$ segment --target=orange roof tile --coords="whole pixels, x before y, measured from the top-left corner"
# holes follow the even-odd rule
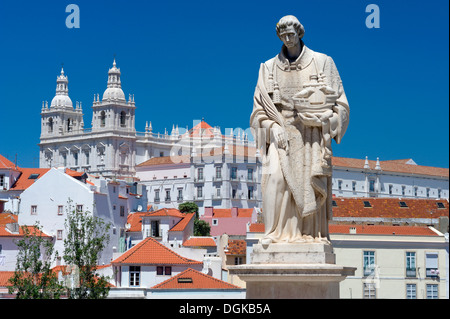
[[[170,208],[161,208],[161,209],[154,211],[150,212],[146,212],[145,216],[147,217],[152,216],[169,216],[181,218],[184,218],[185,214],[180,212],[178,209]]]
[[[230,240],[229,239],[227,248],[225,252],[228,255],[246,255],[246,241],[244,240]]]
[[[250,224],[249,228],[249,232],[256,233],[264,233],[265,231],[265,224],[261,223],[253,223],[255,224]]]
[[[447,200],[425,199],[373,198],[364,198],[362,197],[356,198],[335,197],[332,199],[336,202],[337,206],[333,207],[333,217],[370,217],[375,218],[379,217],[390,218],[437,218],[441,216],[449,216],[449,204]],[[408,207],[400,207],[399,201],[405,202]],[[364,201],[368,201],[372,207],[364,207]],[[438,208],[437,203],[441,203],[446,208]]]
[[[184,231],[187,226],[192,219],[194,218],[195,214],[193,213],[186,213],[183,218],[168,231]]]
[[[147,213],[145,212],[134,212],[136,213],[132,213],[127,216],[127,224],[131,225],[130,226],[130,228],[126,231],[135,232],[140,232],[142,229],[142,216],[143,216]]]
[[[16,165],[6,158],[0,154],[0,169],[15,169]]]
[[[73,177],[81,177],[86,174],[86,176],[88,175],[84,172],[77,171],[66,168],[65,171],[66,174]]]
[[[239,208],[238,211],[238,217],[251,217],[253,212],[253,208]]]
[[[18,215],[15,215],[11,213],[2,212],[1,214],[0,212],[0,225],[5,225],[9,223],[13,223],[18,221]]]
[[[34,226],[19,226],[19,232],[17,233],[12,233],[8,230],[6,229],[6,225],[1,225],[0,228],[0,237],[22,237],[24,236],[24,232],[22,227],[24,227],[28,230],[31,235],[34,234],[37,236],[51,238],[53,237],[40,231]]]
[[[243,289],[237,286],[236,286],[215,278],[193,269],[189,268],[184,271],[151,288],[158,289]]]
[[[231,212],[231,208],[213,208],[213,217],[216,218],[230,218],[232,217]],[[238,208],[238,212],[237,217],[247,218],[252,216],[253,210],[253,208]]]
[[[190,247],[216,247],[216,244],[213,238],[211,237],[191,237],[183,243],[183,246]]]
[[[429,228],[425,226],[399,226],[377,225],[337,225],[333,224],[329,226],[329,230],[330,234],[350,234],[350,228],[352,227],[356,229],[356,234],[363,234],[386,235],[401,235],[424,236],[438,236],[438,234]]]
[[[406,160],[394,160],[380,161],[381,170],[384,171],[404,173],[412,174],[425,175],[445,177],[449,177],[449,168],[444,168],[425,166],[410,164],[405,164],[409,159]],[[335,166],[364,169],[365,159],[358,159],[339,157],[332,157],[332,165]],[[374,169],[376,165],[376,161],[370,160],[368,161],[370,169]]]
[[[176,156],[172,156],[154,157],[135,166],[140,167],[158,165],[183,164],[185,164],[185,163],[189,164],[190,162],[190,158],[192,158],[188,155],[178,155]]]
[[[12,285],[7,281],[14,275],[14,271],[0,271],[0,287],[7,287]]]
[[[191,129],[189,131],[189,136],[194,137],[210,137],[214,136],[214,130],[209,124],[202,120],[202,121],[195,126]]]
[[[36,180],[40,178],[51,169],[47,168],[21,168],[18,170],[22,173],[21,174],[15,183],[10,189],[13,190],[24,190],[26,189],[33,184]],[[37,178],[35,179],[30,179],[28,178],[32,175],[30,174],[38,174]]]
[[[161,265],[165,264],[174,265],[187,265],[202,264],[202,261],[197,261],[183,257],[168,248],[151,237],[148,237],[124,253],[118,258],[111,262],[113,264],[156,264]]]

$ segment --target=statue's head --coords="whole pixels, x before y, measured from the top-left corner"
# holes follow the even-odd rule
[[[283,16],[279,21],[276,26],[276,31],[278,36],[283,42],[287,47],[295,46],[303,36],[305,32],[303,25],[299,21],[296,17],[291,15]]]

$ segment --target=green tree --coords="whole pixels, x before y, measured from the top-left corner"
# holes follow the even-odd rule
[[[193,202],[184,202],[186,203],[179,204],[178,208],[180,212],[185,213],[195,213],[194,228],[194,236],[210,236],[210,225],[206,222],[202,220],[199,219],[198,210],[198,205]]]
[[[64,291],[63,285],[59,282],[56,274],[51,269],[52,257],[54,250],[52,240],[43,236],[42,229],[38,222],[34,227],[22,226],[23,238],[15,242],[18,247],[18,253],[14,275],[8,281],[12,284],[8,289],[10,294],[15,294],[17,299],[59,299]]]
[[[74,299],[102,299],[108,297],[109,289],[108,277],[103,276],[96,273],[98,261],[101,253],[108,243],[110,239],[109,235],[110,223],[106,223],[103,219],[94,216],[89,211],[81,212],[73,209],[69,200],[69,209],[65,224],[67,236],[64,240],[64,260],[72,269],[76,269],[76,273],[75,282],[72,287],[68,287],[68,297]]]

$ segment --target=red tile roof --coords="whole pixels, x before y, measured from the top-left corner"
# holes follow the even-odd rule
[[[232,208],[213,208],[213,218],[231,218],[232,216],[231,212]],[[238,217],[247,218],[251,217],[253,212],[253,208],[238,208],[237,218]]]
[[[81,177],[85,175],[85,173],[87,177],[87,174],[84,172],[77,171],[66,168],[65,171],[66,174],[73,177]]]
[[[246,241],[244,240],[229,240],[228,243],[228,245],[225,252],[228,255],[246,255]]]
[[[184,271],[173,277],[151,288],[160,289],[243,289],[237,286],[236,286],[215,278],[193,269],[189,268]]]
[[[380,166],[382,171],[397,172],[402,173],[424,175],[436,176],[443,177],[449,177],[449,168],[444,168],[425,166],[410,164],[405,163],[411,159],[406,159],[404,160],[396,160],[380,161]],[[332,157],[332,165],[335,167],[346,167],[351,168],[364,169],[365,159],[358,159],[339,157]],[[374,169],[376,165],[376,161],[370,160],[368,161],[370,169]]]
[[[51,238],[53,237],[40,231],[34,226],[19,226],[19,232],[17,233],[12,233],[8,230],[6,229],[6,225],[1,225],[0,228],[0,237],[22,237],[24,236],[24,232],[22,227],[24,227],[28,230],[31,235],[35,234],[37,236]]]
[[[0,169],[15,169],[15,164],[0,154]]]
[[[190,163],[190,156],[188,155],[175,155],[177,156],[172,156],[154,157],[135,166],[139,167],[150,166],[162,165],[179,164]]]
[[[36,180],[40,178],[51,169],[47,168],[18,168],[21,173],[21,174],[15,183],[10,189],[13,190],[24,190],[26,189],[33,184]],[[35,179],[29,179],[29,178],[31,174],[38,174],[37,178]]]
[[[437,218],[441,216],[449,216],[449,204],[447,200],[425,199],[374,198],[354,198],[336,197],[332,199],[336,202],[337,206],[333,208],[333,217],[370,217],[375,218],[379,217],[390,218]],[[405,202],[408,207],[400,207],[399,201]],[[370,203],[372,207],[364,207],[364,200]],[[438,208],[437,203],[442,203],[445,208]]]
[[[333,224],[329,226],[329,230],[330,234],[349,234],[352,227],[356,229],[356,234],[363,234],[386,235],[401,235],[424,236],[439,236],[436,232],[425,226],[398,226],[376,225],[337,225]]]
[[[8,287],[12,284],[7,281],[14,275],[14,271],[0,271],[0,287]]]
[[[210,137],[214,136],[214,130],[209,124],[202,120],[202,121],[191,129],[189,131],[189,136],[194,137]]]
[[[339,224],[329,224],[329,230],[330,234],[349,234],[351,227],[355,228],[357,234],[373,234],[386,235],[395,233],[395,235],[413,235],[434,236],[438,236],[437,233],[426,226],[401,226],[379,225]],[[249,229],[253,232],[264,232],[264,224],[260,223],[261,224],[251,224]]]
[[[183,243],[183,246],[188,247],[216,247],[216,244],[213,238],[211,237],[191,237]]]
[[[113,264],[126,264],[167,265],[198,265],[203,263],[201,261],[197,261],[183,257],[168,248],[151,237],[148,237],[124,253],[118,258],[111,262]]]
[[[249,228],[249,232],[254,233],[264,233],[265,231],[265,224],[261,223],[252,223],[254,224],[250,224]]]
[[[161,208],[161,209],[154,211],[150,212],[146,212],[144,216],[148,217],[159,216],[163,217],[168,216],[182,218],[184,218],[185,214],[180,212],[178,209],[170,208]]]
[[[127,216],[127,224],[131,225],[130,226],[130,228],[126,231],[134,232],[138,232],[142,231],[142,216],[143,216],[148,212],[134,212],[136,213],[132,213]]]
[[[9,223],[13,223],[18,221],[18,215],[15,215],[11,213],[7,213],[3,212],[1,213],[0,214],[0,225],[5,225]]]
[[[193,213],[188,213],[183,215],[185,216],[176,224],[168,231],[184,231],[188,225],[191,220],[195,217],[195,214]]]

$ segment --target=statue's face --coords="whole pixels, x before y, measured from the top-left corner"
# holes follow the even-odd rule
[[[297,46],[299,42],[299,37],[296,31],[292,26],[288,26],[287,28],[283,29],[280,33],[280,38],[283,42],[286,47],[289,48]]]

